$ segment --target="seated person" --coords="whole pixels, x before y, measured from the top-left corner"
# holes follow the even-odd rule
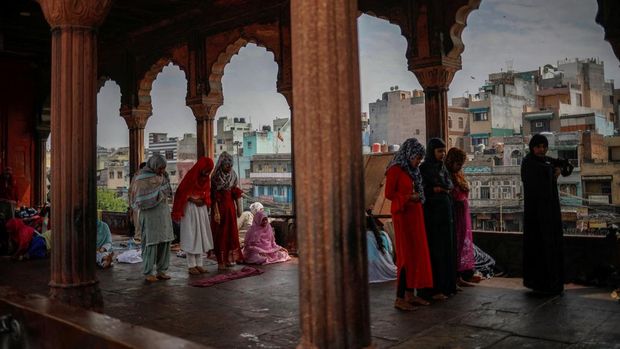
[[[246,234],[251,225],[253,220],[254,214],[259,211],[264,211],[263,205],[259,202],[253,202],[249,207],[250,211],[244,211],[241,215],[237,220],[237,226],[239,231],[240,241],[243,243]]]
[[[257,211],[254,216],[252,225],[245,235],[245,242],[243,250],[243,254],[245,258],[245,262],[249,264],[268,264],[288,261],[290,257],[286,249],[276,244],[273,230],[264,211]]]
[[[35,229],[25,224],[21,219],[12,218],[7,221],[6,228],[10,241],[13,246],[12,259],[21,260],[28,257],[29,248],[34,236],[36,235]]]
[[[96,246],[97,250],[96,255],[96,262],[99,267],[103,268],[107,268],[112,266],[113,253],[112,250],[112,239],[110,230],[108,224],[98,219],[97,222],[97,241]]]
[[[397,272],[397,268],[393,261],[393,246],[386,232],[379,230],[374,216],[366,214],[367,230],[366,234],[367,240],[368,266],[368,271],[369,283],[375,283],[396,280]]]

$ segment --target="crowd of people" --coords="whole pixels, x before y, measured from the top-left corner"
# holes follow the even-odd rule
[[[458,148],[447,149],[445,142],[437,138],[431,139],[426,148],[414,137],[403,142],[386,169],[385,197],[390,200],[394,240],[384,231],[382,222],[367,211],[368,276],[370,282],[397,280],[395,307],[402,310],[413,310],[416,306],[444,300],[480,280],[479,272],[492,274],[493,259],[474,245],[468,199],[470,188],[462,170],[468,156]],[[168,279],[171,245],[174,239],[173,221],[180,226],[180,247],[185,253],[189,275],[205,274],[204,257],[210,253],[217,261],[218,270],[225,271],[239,263],[264,264],[283,262],[290,259],[288,252],[277,244],[268,216],[260,202],[250,205],[251,212],[242,212],[241,197],[242,193],[231,155],[225,152],[220,155],[216,165],[211,158],[201,157],[183,178],[174,195],[172,211],[168,203],[173,197],[165,157],[154,155],[141,165],[130,185],[129,195],[136,240],[140,241],[144,278],[149,282]],[[532,137],[529,145],[530,151],[522,162],[521,169],[524,192],[524,234],[523,245],[524,285],[538,293],[559,295],[563,290],[562,224],[557,185],[557,177],[570,175],[572,168],[569,164],[547,156],[548,140],[541,134]],[[17,192],[10,168],[6,168],[0,177],[0,220],[5,229],[0,242],[0,251],[10,252],[14,259],[46,257],[51,249],[51,232],[49,228],[49,208],[30,214],[28,210],[16,211]],[[112,239],[109,227],[97,217],[96,264],[102,268],[111,267],[113,258]],[[239,234],[241,225],[245,234],[242,245]],[[24,216],[15,218],[15,211]]]
[[[403,143],[386,169],[385,197],[391,201],[391,212],[395,239],[393,247],[388,235],[379,229],[380,222],[367,213],[367,234],[370,283],[397,279],[395,307],[401,310],[413,310],[419,305],[429,305],[431,301],[445,300],[454,295],[464,287],[470,287],[481,278],[474,273],[478,269],[488,272],[494,262],[492,258],[475,246],[473,241],[468,197],[470,188],[462,169],[467,159],[466,153],[455,147],[448,151],[444,141],[437,138],[430,139],[427,149],[416,138],[410,138]],[[542,135],[535,135],[530,142],[530,152],[525,158],[522,165],[522,177],[525,195],[524,260],[524,285],[537,293],[556,294],[563,292],[562,230],[557,181],[559,175],[569,176],[573,168],[545,155],[548,149],[547,139]]]
[[[170,182],[166,169],[166,161],[161,155],[153,155],[134,178],[130,186],[130,198],[136,232],[139,232],[142,249],[143,271],[146,281],[151,282],[170,279],[167,273],[170,261],[170,244],[174,240],[173,221],[180,225],[180,246],[187,260],[188,274],[197,275],[208,272],[204,265],[204,256],[210,252],[214,255],[220,271],[228,270],[238,263],[267,264],[285,261],[290,259],[287,251],[275,243],[275,236],[263,207],[253,204],[254,211],[252,223],[246,234],[242,251],[239,234],[238,219],[242,214],[241,197],[243,193],[239,186],[239,179],[233,168],[233,157],[225,152],[220,155],[216,165],[211,158],[201,157],[183,178],[175,193],[172,210],[168,206],[168,199],[173,197]]]

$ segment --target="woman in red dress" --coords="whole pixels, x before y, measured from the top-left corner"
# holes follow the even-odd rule
[[[413,137],[405,141],[388,166],[386,176],[385,197],[391,201],[391,210],[395,233],[396,264],[398,271],[397,297],[394,306],[401,310],[414,310],[414,304],[421,305],[428,305],[428,302],[414,294],[415,289],[433,288],[433,282],[431,265],[424,222],[424,216],[422,204],[425,200],[421,176],[418,167],[425,154],[424,146]]]
[[[223,270],[234,266],[236,261],[243,261],[243,256],[240,248],[238,227],[237,226],[237,218],[241,213],[240,203],[238,201],[242,195],[237,175],[233,169],[233,159],[231,155],[224,151],[219,157],[212,179],[211,186],[212,203],[211,218],[211,229],[213,233],[215,247],[214,248],[218,263],[218,269]]]

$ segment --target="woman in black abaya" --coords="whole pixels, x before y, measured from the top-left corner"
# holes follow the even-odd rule
[[[538,134],[533,136],[529,144],[530,152],[524,159],[521,166],[521,175],[524,191],[524,220],[523,243],[523,266],[524,286],[538,293],[549,294],[560,294],[563,290],[564,279],[563,258],[563,233],[557,179],[560,174],[567,176],[572,172],[572,167],[569,163],[545,156],[548,149],[548,141],[544,135]]]

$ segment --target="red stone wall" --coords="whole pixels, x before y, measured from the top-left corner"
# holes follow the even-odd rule
[[[0,86],[0,170],[8,166],[13,168],[15,178],[17,182],[20,205],[31,205],[31,198],[34,198],[35,172],[35,104],[35,84],[34,71],[30,63],[6,57],[0,57],[0,75],[2,79]]]

